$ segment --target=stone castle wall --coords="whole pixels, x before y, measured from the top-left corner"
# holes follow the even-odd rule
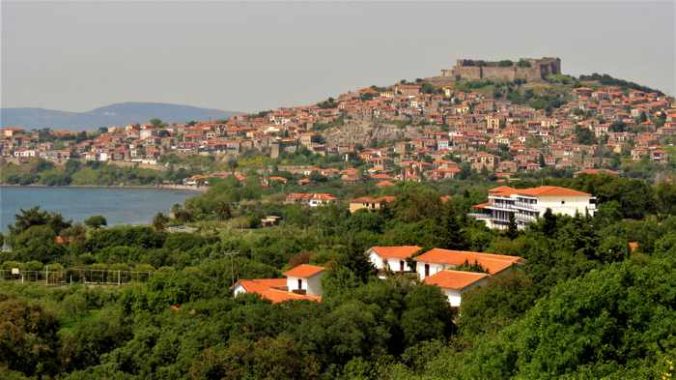
[[[482,75],[481,79],[488,80],[503,82],[505,81],[509,82],[514,81],[517,77],[516,67],[481,67],[482,71]]]
[[[530,67],[523,67],[519,66],[515,63],[511,66],[501,66],[496,62],[483,62],[479,64],[476,62],[468,60],[458,60],[457,64],[450,70],[442,70],[442,76],[449,77],[453,77],[457,80],[468,80],[472,81],[487,80],[502,82],[507,81],[524,80],[529,82],[536,81],[542,81],[550,74],[561,74],[560,58],[543,58],[541,59],[525,59],[530,63]]]

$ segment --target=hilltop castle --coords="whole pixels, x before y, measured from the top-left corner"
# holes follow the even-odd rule
[[[460,59],[452,69],[446,69],[442,70],[442,77],[451,77],[457,80],[480,80],[503,81],[525,80],[526,81],[541,81],[545,79],[548,74],[561,74],[561,62],[560,58],[555,58],[546,57],[538,59],[523,58],[516,62],[508,60],[489,62],[480,60]]]

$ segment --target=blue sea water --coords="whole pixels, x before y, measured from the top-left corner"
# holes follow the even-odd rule
[[[6,232],[8,225],[14,222],[14,217],[20,210],[38,206],[46,210],[59,212],[67,219],[71,219],[76,222],[81,221],[92,215],[105,215],[108,225],[123,224],[148,224],[157,212],[168,212],[175,203],[182,203],[186,199],[197,194],[190,191],[155,189],[135,189],[57,187],[0,187],[0,230]]]

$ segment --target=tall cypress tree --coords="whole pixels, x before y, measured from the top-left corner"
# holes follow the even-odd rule
[[[448,204],[444,206],[445,211],[440,222],[441,230],[441,244],[443,248],[454,249],[467,249],[468,246],[467,241],[452,205]]]
[[[518,227],[516,223],[514,213],[509,213],[509,217],[508,228],[506,234],[506,235],[509,239],[513,240],[517,237],[518,237],[519,232],[518,231]]]
[[[556,233],[557,227],[557,221],[555,216],[550,208],[547,208],[543,216],[543,225],[542,229],[544,234],[548,236],[552,236]]]

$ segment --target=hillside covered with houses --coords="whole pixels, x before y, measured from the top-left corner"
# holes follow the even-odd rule
[[[0,153],[4,162],[16,164],[40,158],[61,166],[70,159],[164,170],[171,164],[188,169],[191,157],[212,157],[214,162],[231,163],[246,157],[258,156],[266,158],[258,173],[273,174],[273,165],[298,155],[310,157],[312,171],[329,171],[352,179],[438,181],[474,173],[505,179],[541,172],[570,174],[579,171],[605,169],[618,172],[639,164],[657,167],[669,165],[676,125],[676,109],[670,96],[636,84],[597,74],[576,78],[561,74],[550,74],[537,80],[516,79],[510,82],[492,79],[468,80],[447,75],[401,82],[385,87],[373,86],[358,89],[312,104],[239,115],[223,120],[168,124],[156,118],[147,123],[105,128],[94,133],[48,130],[29,131],[16,127],[3,127]],[[181,179],[193,185],[206,184],[215,171],[213,164],[184,171]]]

